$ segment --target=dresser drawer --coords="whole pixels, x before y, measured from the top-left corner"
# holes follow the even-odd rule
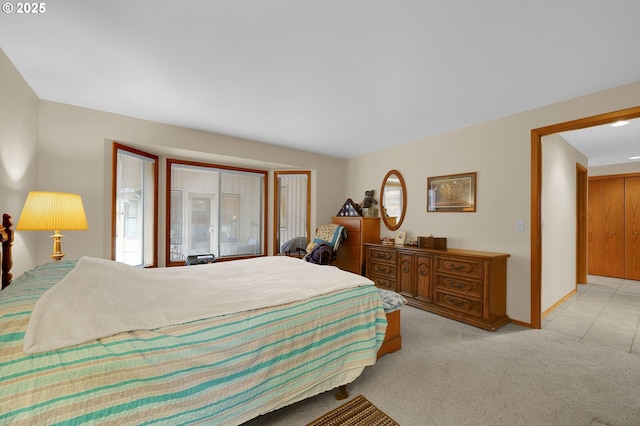
[[[342,257],[337,257],[335,261],[332,264],[340,269],[360,275],[362,272],[362,266],[358,258]]]
[[[482,305],[481,300],[460,296],[439,291],[436,288],[435,292],[434,303],[442,307],[460,312],[476,317],[481,318],[482,316]]]
[[[465,277],[461,277],[450,275],[444,275],[436,273],[435,278],[435,285],[437,289],[448,292],[451,291],[459,292],[470,297],[482,297],[482,282],[468,279]]]
[[[361,250],[362,241],[361,238],[361,232],[357,231],[359,232],[351,231],[347,230],[347,238],[341,242],[339,247],[346,246],[351,246],[355,247],[359,250]]]
[[[397,268],[396,264],[391,264],[374,261],[369,260],[367,272],[373,275],[373,274],[392,278],[396,279],[396,272]]]
[[[361,251],[359,246],[342,244],[345,242],[341,243],[338,249],[338,253],[340,257],[350,258],[359,260]]]
[[[368,276],[369,280],[370,278],[375,283],[377,287],[382,288],[387,290],[396,291],[396,281],[395,277],[382,276],[373,274]]]
[[[381,262],[391,263],[395,265],[397,261],[397,251],[395,251],[373,248],[369,248],[369,259],[373,261],[373,260]]]
[[[438,256],[436,259],[436,272],[445,272],[458,274],[479,279],[483,279],[483,270],[482,263],[470,260],[450,258]]]

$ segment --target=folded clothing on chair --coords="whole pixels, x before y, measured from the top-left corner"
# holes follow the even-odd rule
[[[307,253],[310,253],[313,248],[318,244],[323,242],[327,243],[335,252],[337,250],[341,241],[347,238],[346,228],[344,226],[335,224],[325,224],[318,228],[314,239],[307,247]]]

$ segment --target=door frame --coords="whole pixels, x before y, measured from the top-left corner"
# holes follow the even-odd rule
[[[542,166],[542,137],[553,134],[568,131],[575,130],[607,124],[622,120],[632,119],[640,117],[640,106],[551,125],[531,130],[531,229],[530,236],[531,258],[531,327],[540,329],[542,314],[541,310],[542,274],[542,237],[541,228]]]
[[[587,284],[588,266],[587,233],[587,228],[588,210],[587,206],[588,192],[588,169],[577,163],[576,166],[576,290],[578,284]]]

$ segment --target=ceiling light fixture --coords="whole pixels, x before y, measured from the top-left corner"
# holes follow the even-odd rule
[[[640,159],[640,156],[633,156],[628,158],[630,159],[628,160],[636,160]]]
[[[628,122],[630,121],[621,120],[616,122],[610,125],[613,127],[617,127],[624,126],[630,123]]]

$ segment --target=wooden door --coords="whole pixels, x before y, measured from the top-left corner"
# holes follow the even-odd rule
[[[625,277],[625,247],[624,234],[625,230],[624,195],[624,189],[625,183],[624,178],[612,178],[610,179],[590,179],[589,184],[589,196],[588,207],[589,211],[588,236],[588,254],[589,274],[616,277]]]
[[[416,255],[416,299],[418,299],[427,302],[432,302],[432,282],[431,278],[432,262],[432,256],[424,255]]]
[[[602,202],[601,198],[602,186],[602,180],[589,180],[588,189],[588,213],[587,240],[588,262],[588,273],[594,275],[600,275],[603,271],[602,265],[603,251],[602,225]]]
[[[640,177],[627,177],[625,180],[625,278],[635,280],[640,280]]]
[[[398,277],[398,283],[399,293],[407,297],[412,298],[415,296],[415,292],[413,283],[414,269],[413,255],[410,253],[399,252],[398,257],[398,266],[399,270]]]

